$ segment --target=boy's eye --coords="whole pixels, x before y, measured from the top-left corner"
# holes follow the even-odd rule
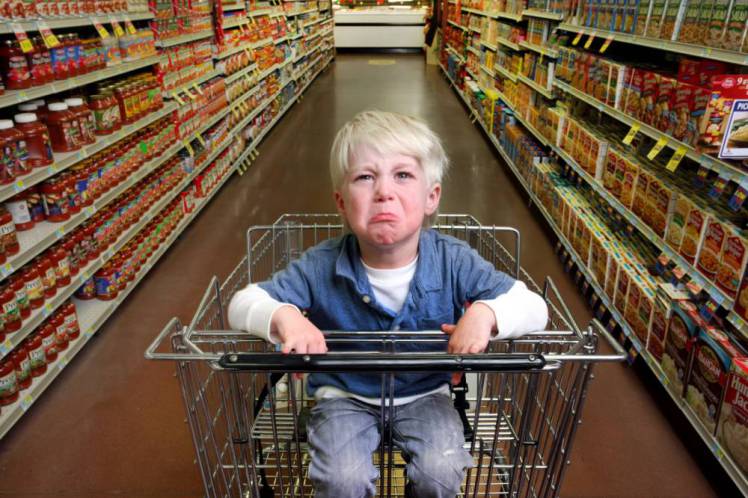
[[[369,174],[360,174],[355,177],[354,181],[367,181],[373,179],[373,176]]]
[[[401,179],[408,179],[413,177],[413,175],[409,172],[399,172],[396,174],[396,178]]]

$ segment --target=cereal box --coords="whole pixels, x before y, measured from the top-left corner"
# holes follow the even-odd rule
[[[681,9],[685,9],[688,0],[669,0],[665,12],[659,37],[663,39],[669,40],[674,36],[677,22]]]
[[[671,112],[674,105],[676,92],[677,81],[673,78],[665,76],[660,76],[660,84],[657,93],[655,108],[655,117],[656,121],[654,126],[665,133],[673,135],[674,125]]]
[[[673,210],[671,214],[665,238],[666,243],[672,248],[677,251],[680,246],[684,231],[687,216],[694,204],[692,200],[686,195],[678,195],[675,202]]]
[[[678,34],[678,41],[686,43],[698,43],[700,40],[699,32],[703,30],[703,26],[700,26],[702,10],[702,3],[709,3],[693,0],[689,0],[683,21],[681,24]]]
[[[639,174],[639,169],[638,165],[624,158],[619,162],[623,164],[622,171],[623,169],[623,177],[621,182],[620,199],[621,202],[625,207],[630,208],[633,202],[636,189],[637,181]]]
[[[706,228],[704,237],[696,264],[698,270],[707,278],[713,282],[716,278],[723,246],[727,232],[725,226],[721,220],[715,216],[710,215],[706,223]]]
[[[635,20],[633,28],[633,33],[639,36],[644,36],[650,18],[654,3],[650,0],[640,0],[636,9]]]
[[[732,361],[735,358],[743,357],[744,353],[734,346],[723,332],[711,326],[706,326],[701,329],[697,339],[692,357],[692,365],[686,388],[686,401],[691,407],[699,419],[710,432],[714,433],[719,416],[718,412]]]
[[[748,243],[742,233],[731,227],[726,226],[727,232],[723,246],[716,278],[716,284],[721,289],[732,299],[736,299],[739,286],[748,261]]]
[[[636,119],[641,119],[643,99],[643,81],[644,71],[633,67],[627,67],[624,77],[624,82],[623,93],[621,101],[623,112]]]
[[[740,51],[745,41],[746,34],[746,30],[748,26],[748,4],[736,1],[733,5],[722,42],[722,48],[729,50]]]
[[[668,326],[668,331],[664,344],[664,348],[661,365],[664,372],[669,381],[667,386],[675,393],[683,397],[690,364],[690,353],[692,349],[692,344],[698,334],[703,322],[695,305],[687,300],[674,306]]]
[[[719,417],[719,421],[716,432],[716,436],[721,445],[732,458],[732,459],[744,473],[748,473],[748,361],[744,358],[735,358],[731,366],[730,373],[725,389]]]
[[[695,263],[699,254],[706,228],[706,224],[708,216],[700,206],[694,203],[691,207],[687,217],[679,250],[679,254],[691,264]]]
[[[679,62],[679,66],[677,80],[683,82],[698,86],[709,86],[713,77],[718,75],[725,74],[728,67],[725,63],[706,59],[692,59],[684,57]]]

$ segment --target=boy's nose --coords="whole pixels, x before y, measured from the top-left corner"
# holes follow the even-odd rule
[[[389,181],[385,179],[379,179],[376,184],[376,188],[375,192],[377,200],[389,200],[393,197],[391,186]]]

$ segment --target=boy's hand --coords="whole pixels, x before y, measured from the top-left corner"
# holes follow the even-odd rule
[[[451,354],[470,354],[479,353],[485,350],[488,344],[492,331],[496,329],[496,320],[495,315],[492,309],[483,303],[476,303],[470,306],[463,316],[462,316],[456,325],[448,324],[442,324],[442,331],[450,335],[447,352]]]
[[[315,326],[295,308],[290,306],[284,306],[273,313],[271,327],[280,339],[282,346],[281,353],[288,354],[292,352],[298,354],[319,354],[328,352],[324,336],[320,330]]]

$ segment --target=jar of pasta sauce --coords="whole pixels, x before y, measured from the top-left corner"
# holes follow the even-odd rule
[[[90,191],[89,190],[89,179],[88,166],[84,164],[82,165],[77,165],[70,169],[70,174],[73,179],[76,197],[81,207],[90,206],[94,201]]]
[[[50,57],[52,69],[56,80],[63,80],[70,77],[70,67],[68,59],[67,48],[62,41],[58,46],[50,49]]]
[[[106,301],[115,299],[117,296],[119,291],[117,279],[117,271],[108,263],[98,271],[97,271],[94,277],[96,289],[96,296],[98,299]]]
[[[6,256],[11,256],[17,254],[20,250],[20,244],[19,244],[12,216],[5,208],[0,207],[0,242],[4,247]]]
[[[47,369],[47,360],[40,332],[36,332],[27,342],[26,345],[29,357],[31,372],[32,377],[38,377],[44,374]]]
[[[52,315],[50,322],[55,331],[56,345],[58,351],[64,351],[68,347],[70,339],[68,335],[68,330],[64,318],[64,314],[61,309]]]
[[[22,343],[18,346],[17,346],[11,355],[11,360],[15,366],[16,374],[19,390],[24,390],[30,387],[32,381],[31,372],[31,367],[29,355],[25,343]]]
[[[49,130],[52,148],[53,152],[69,152],[79,150],[81,146],[81,138],[79,135],[79,128],[78,121],[66,104],[57,102],[49,104],[48,108],[49,112],[47,119],[47,126]]]
[[[90,300],[96,298],[97,294],[96,284],[94,278],[95,277],[90,277],[77,289],[75,293],[75,297],[81,300]]]
[[[28,265],[25,269],[22,274],[26,288],[26,292],[32,309],[37,309],[43,306],[45,300],[44,291],[44,285],[38,270],[34,265]]]
[[[32,52],[25,53],[30,74],[31,85],[36,86],[51,83],[54,79],[54,74],[52,66],[50,53],[46,46],[40,38],[33,39],[33,47]]]
[[[30,88],[32,84],[31,75],[26,57],[20,47],[20,43],[14,39],[9,39],[0,44],[0,69],[4,77],[5,88],[9,90],[18,90]]]
[[[18,130],[24,134],[28,156],[28,164],[32,167],[41,167],[51,165],[53,160],[52,146],[48,128],[43,123],[39,122],[35,113],[21,113],[14,117]]]
[[[112,133],[120,128],[120,119],[119,108],[116,101],[111,93],[109,94],[95,94],[91,96],[90,107],[94,116],[95,130],[95,135],[107,135]]]
[[[26,289],[24,278],[20,275],[13,275],[10,279],[9,285],[11,288],[15,296],[18,309],[22,320],[30,316],[31,311],[30,304]]]
[[[82,144],[87,145],[95,142],[95,121],[91,110],[82,98],[69,98],[64,100],[69,110],[77,120],[79,130],[79,134]]]
[[[16,300],[15,294],[10,286],[6,285],[0,290],[0,312],[3,314],[6,333],[15,332],[21,328],[21,319]]]
[[[42,123],[46,123],[48,113],[47,104],[44,99],[36,99],[27,103],[36,107],[34,111],[21,111],[24,112],[32,112],[36,114],[38,120],[42,122]]]
[[[15,128],[12,120],[0,120],[0,183],[5,184],[13,182],[15,178],[31,172],[31,167],[28,163],[28,153],[24,136],[22,132]]]
[[[13,403],[19,398],[15,364],[11,358],[6,358],[0,361],[0,405],[5,406]]]
[[[71,215],[79,213],[82,207],[82,200],[80,195],[77,190],[77,185],[75,176],[69,172],[66,172],[61,175],[60,181],[64,184],[64,190],[67,196],[69,212]]]
[[[71,281],[70,256],[62,243],[51,250],[51,257],[54,267],[56,275],[56,279],[58,288],[62,288],[68,286]]]
[[[87,248],[88,259],[91,260],[98,257],[103,249],[100,248],[98,241],[95,236],[96,228],[95,224],[91,224],[83,230],[84,243]]]
[[[55,270],[52,266],[49,256],[45,253],[37,258],[35,264],[41,278],[44,290],[45,299],[53,298],[57,293],[56,276]]]
[[[60,178],[54,177],[42,183],[41,190],[45,216],[48,221],[53,223],[66,221],[70,218],[69,205],[69,197],[66,189],[67,185]]]
[[[76,339],[80,336],[80,331],[75,305],[69,300],[62,308],[64,316],[64,320],[68,330],[68,335],[71,341]]]
[[[42,340],[42,346],[44,350],[47,364],[54,362],[57,358],[58,352],[56,345],[56,336],[54,327],[47,321],[41,328],[39,334]]]
[[[76,245],[75,238],[70,235],[63,240],[61,244],[68,256],[69,270],[70,275],[71,279],[78,274],[81,265],[79,263],[78,258],[78,254],[76,249]]]
[[[17,231],[25,231],[31,229],[35,226],[35,221],[33,220],[28,198],[31,194],[30,190],[26,190],[15,196],[5,203],[5,207],[7,208],[11,215]],[[42,209],[42,221],[43,219],[43,207]]]

